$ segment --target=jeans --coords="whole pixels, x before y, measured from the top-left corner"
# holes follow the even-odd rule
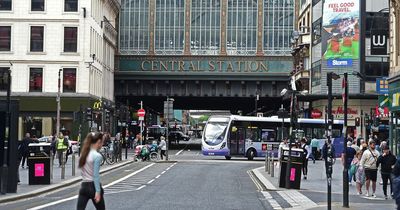
[[[305,176],[307,176],[308,172],[308,159],[305,159],[302,166],[303,174]]]
[[[77,210],[85,210],[89,199],[92,200],[93,204],[97,210],[103,210],[105,209],[104,192],[103,188],[101,186],[101,198],[99,202],[97,204],[94,199],[95,197],[95,189],[94,182],[82,182],[81,187],[79,191],[79,193],[77,205]]]
[[[28,161],[27,160],[28,154],[24,154],[22,157],[22,165],[20,166],[24,167],[25,163],[26,160],[26,166],[28,166]]]
[[[383,191],[385,196],[387,196],[387,188],[388,182],[390,179],[390,191],[392,194],[392,182],[391,175],[389,174],[381,173],[383,184]]]
[[[165,152],[166,154],[166,150],[161,150],[161,155],[160,153],[161,160],[163,160],[163,156],[166,156]]]
[[[67,162],[68,158],[67,151],[63,150],[57,150],[57,157],[59,160],[59,166],[63,165],[62,164],[62,154],[65,153],[65,165]]]

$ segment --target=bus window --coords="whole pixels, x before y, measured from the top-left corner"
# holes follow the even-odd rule
[[[278,140],[274,137],[276,137],[275,131],[271,129],[262,129],[262,142],[273,142]]]
[[[260,140],[259,136],[258,132],[259,134],[259,129],[256,127],[250,127],[252,128],[247,128],[246,131],[246,140],[252,140],[254,142],[259,142]]]
[[[332,138],[338,138],[342,136],[342,131],[337,129],[333,129],[332,132]]]
[[[277,138],[277,140],[281,140],[282,141],[284,137],[285,138],[288,138],[288,130],[285,126],[283,129],[283,138],[282,137],[282,127],[278,127]]]

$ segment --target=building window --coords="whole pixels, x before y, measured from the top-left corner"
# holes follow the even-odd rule
[[[0,0],[0,11],[11,11],[12,9],[12,0]]]
[[[369,81],[376,81],[376,78],[379,77],[388,77],[389,73],[389,62],[385,61],[377,62],[369,62],[367,61],[365,65],[365,72],[366,80]],[[383,60],[382,56],[381,59]]]
[[[120,50],[122,54],[147,54],[149,46],[149,0],[122,0],[122,5],[121,9],[120,34]]]
[[[220,0],[192,0],[191,28],[191,50],[192,54],[196,55],[217,55],[220,50],[220,11],[221,9],[220,4]]]
[[[7,86],[8,80],[8,75],[9,67],[0,67],[0,91],[7,91],[8,85]]]
[[[64,30],[64,52],[77,52],[77,31],[78,31],[77,27],[65,27]]]
[[[64,68],[63,71],[63,92],[76,92],[76,69],[74,68]]]
[[[0,51],[11,51],[11,26],[0,26]]]
[[[293,25],[294,19],[294,5],[293,0],[283,0],[279,1],[275,0],[264,0],[264,51],[266,55],[290,55],[290,40],[292,33],[294,29]]]
[[[46,0],[31,0],[31,11],[44,11],[45,2],[44,1]]]
[[[157,0],[156,3],[155,42],[155,54],[183,54],[184,42],[184,0],[177,0],[173,1],[169,0]]]
[[[320,18],[313,23],[312,24],[312,44],[315,45],[319,44],[321,41],[321,34],[322,22],[322,18]]]
[[[65,0],[64,9],[65,12],[77,12],[78,10],[78,0]]]
[[[43,69],[41,68],[30,68],[30,75],[29,88],[29,92],[42,92],[43,78]]]
[[[31,30],[30,47],[30,51],[33,52],[43,52],[44,28],[43,26],[31,26]]]
[[[229,0],[228,3],[227,30],[227,53],[233,55],[253,55],[256,53],[257,23],[257,0]]]
[[[311,75],[312,87],[313,87],[317,86],[321,84],[321,62],[319,61],[320,62],[313,63],[312,66],[311,74],[313,75]]]

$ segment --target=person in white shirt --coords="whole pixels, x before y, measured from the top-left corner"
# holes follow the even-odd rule
[[[161,136],[160,139],[161,140],[159,145],[158,146],[161,150],[161,155],[160,153],[161,160],[163,160],[163,156],[166,156],[166,151],[167,147],[166,149],[167,143],[166,145],[165,137],[163,136]]]
[[[363,154],[360,163],[360,167],[364,168],[366,180],[366,188],[367,192],[366,195],[368,198],[369,194],[369,190],[370,182],[372,182],[372,197],[376,197],[375,193],[376,189],[377,171],[377,160],[380,154],[379,153],[375,148],[375,141],[370,139],[369,144],[369,149],[365,150]]]
[[[302,167],[304,179],[307,179],[308,169],[308,161],[311,151],[310,147],[306,144],[307,140],[304,138],[302,139],[301,140],[301,149],[305,150],[304,151],[304,158],[303,162],[304,160]]]
[[[282,142],[280,144],[278,150],[278,157],[279,161],[281,157],[282,148],[287,148],[288,146],[288,139],[286,138],[284,138]]]

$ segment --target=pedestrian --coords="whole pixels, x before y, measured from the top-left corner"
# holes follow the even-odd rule
[[[60,132],[55,144],[56,146],[57,153],[57,157],[59,160],[59,167],[60,167],[67,162],[65,161],[63,164],[63,154],[67,151],[69,144],[67,139],[65,138],[64,137],[62,132]],[[67,158],[66,154],[65,155]]]
[[[29,152],[29,144],[32,143],[33,143],[33,141],[30,137],[30,133],[26,133],[25,136],[25,138],[21,141],[23,141],[21,146],[22,160],[22,164],[21,166],[23,169],[26,161],[26,165],[28,168],[27,156],[28,158]]]
[[[135,136],[132,131],[131,133],[130,131],[129,138],[129,147],[130,149],[134,149],[134,144]]]
[[[396,162],[393,168],[392,172],[393,176],[391,181],[393,189],[393,199],[395,199],[397,207],[397,210],[400,210],[400,157]]]
[[[326,140],[324,145],[322,149],[322,154],[324,161],[325,159],[325,164],[326,172],[330,177],[333,173],[333,166],[335,162],[335,148],[331,141],[332,140]]]
[[[102,156],[98,151],[103,146],[102,137],[103,137],[102,133],[96,132],[91,132],[86,136],[79,161],[79,167],[81,170],[82,180],[81,187],[79,191],[77,206],[77,210],[82,210],[86,209],[86,206],[89,199],[91,199],[94,205],[97,210],[105,210],[104,191],[100,182],[100,165],[102,160]]]
[[[353,173],[351,173],[350,167],[353,159],[356,153],[355,149],[350,146],[352,146],[352,142],[350,141],[348,141],[346,150],[347,151],[343,150],[341,158],[343,166],[348,168],[348,179],[349,185],[351,185],[351,181],[352,179]],[[346,159],[345,161],[344,156],[346,153]]]
[[[303,173],[303,177],[306,181],[307,178],[308,170],[308,161],[310,154],[311,153],[310,148],[306,143],[307,142],[305,138],[304,137],[301,141],[301,143],[300,148],[303,149],[304,152],[303,159],[302,169]]]
[[[356,145],[359,146],[361,145],[361,140],[363,139],[361,135],[362,134],[359,134],[356,140]]]
[[[160,139],[161,140],[159,145],[158,146],[161,150],[161,155],[160,153],[161,160],[163,160],[163,156],[166,156],[166,148],[167,150],[166,145],[167,147],[166,143],[165,138],[164,136],[161,136]]]
[[[356,152],[359,152],[360,150],[360,148],[357,144],[357,140],[354,140],[351,146]]]
[[[381,148],[383,152],[379,157],[377,161],[377,169],[381,164],[381,175],[383,183],[383,190],[385,198],[386,199],[388,199],[387,193],[387,189],[388,181],[390,181],[390,186],[391,196],[393,191],[392,184],[392,180],[391,176],[392,168],[395,164],[396,162],[396,157],[392,154],[387,145],[385,145]]]
[[[312,141],[311,139],[311,144],[310,144],[312,152],[313,157],[314,157],[313,162],[315,165],[315,160],[320,158],[318,156],[318,151],[320,147],[319,146],[319,141],[314,135]]]
[[[353,142],[353,137],[352,139],[351,134],[348,134],[347,137],[347,143],[348,141]]]
[[[278,159],[280,160],[282,152],[283,147],[284,148],[288,148],[288,139],[286,138],[285,137],[279,145],[278,150]]]
[[[363,152],[361,151],[359,151],[353,159],[352,163],[352,167],[354,166],[355,168],[356,186],[357,191],[358,195],[362,195],[362,187],[365,183],[365,175],[364,170],[361,166],[360,168],[360,162]]]
[[[370,139],[369,144],[369,148],[366,150],[364,152],[361,159],[360,166],[364,169],[366,180],[366,195],[368,198],[369,194],[369,190],[371,182],[372,182],[372,197],[376,198],[376,194],[375,193],[376,189],[377,171],[377,160],[379,156],[379,152],[375,150],[375,141]]]

